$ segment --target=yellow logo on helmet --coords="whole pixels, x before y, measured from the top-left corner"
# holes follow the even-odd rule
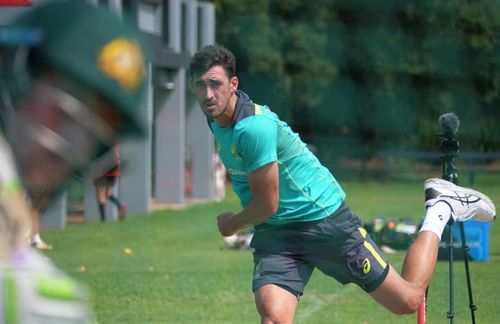
[[[129,92],[135,90],[144,77],[145,73],[145,69],[143,56],[140,45],[135,41],[128,40],[123,38],[117,38],[104,46],[101,51],[98,57],[98,65],[102,72],[119,83],[123,88]]]

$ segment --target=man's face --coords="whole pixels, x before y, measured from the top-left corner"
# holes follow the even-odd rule
[[[224,126],[231,122],[234,109],[234,105],[236,101],[235,93],[238,85],[238,80],[236,76],[229,78],[226,72],[222,66],[217,65],[212,67],[204,73],[193,76],[192,83],[192,89],[205,115],[210,118],[215,120],[218,125]]]

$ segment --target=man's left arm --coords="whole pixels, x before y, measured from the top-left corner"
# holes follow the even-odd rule
[[[279,184],[278,167],[277,162],[272,162],[257,169],[249,174],[249,184],[252,195],[252,199],[242,211],[238,213],[227,212],[219,215],[217,219],[220,233],[224,236],[230,236],[234,234],[239,230],[248,226],[263,223],[277,211],[279,202]]]

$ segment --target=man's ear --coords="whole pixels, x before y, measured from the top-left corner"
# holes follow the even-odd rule
[[[231,86],[234,92],[235,91],[238,89],[239,81],[238,77],[237,76],[233,76],[230,80]]]

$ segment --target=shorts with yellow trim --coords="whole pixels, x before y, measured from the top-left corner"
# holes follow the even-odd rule
[[[389,265],[383,254],[363,228],[362,222],[344,203],[337,211],[330,216],[321,220],[306,222],[298,222],[284,225],[274,226],[264,224],[256,226],[255,231],[251,245],[254,249],[254,271],[252,287],[253,291],[267,284],[277,285],[289,291],[298,297],[303,294],[304,289],[312,274],[313,270],[317,268],[325,274],[334,278],[342,284],[355,283],[368,292],[376,290],[385,279],[389,270]]]

